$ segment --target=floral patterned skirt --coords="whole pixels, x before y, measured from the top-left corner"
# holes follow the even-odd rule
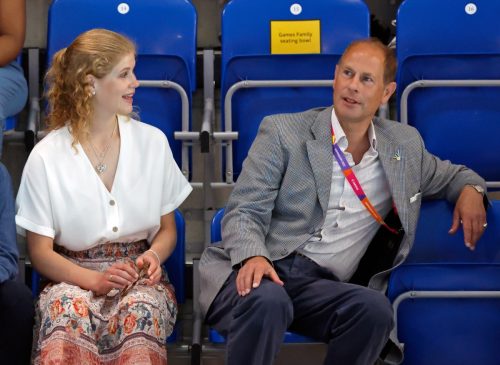
[[[164,270],[160,283],[153,286],[148,286],[140,280],[130,290],[125,293],[116,289],[104,296],[95,296],[92,292],[67,283],[49,283],[42,291],[36,306],[36,318],[33,351],[33,364],[104,364],[108,365],[129,364],[139,365],[146,364],[167,364],[166,339],[173,329],[177,313],[177,306],[172,285],[169,283],[167,274]],[[83,267],[101,272],[118,261],[127,262],[133,261],[149,247],[146,240],[132,243],[109,243],[84,251],[73,252],[56,245],[54,249],[69,260]]]

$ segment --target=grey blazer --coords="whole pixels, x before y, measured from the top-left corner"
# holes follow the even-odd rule
[[[251,256],[264,256],[271,261],[278,260],[292,253],[322,227],[325,217],[329,198],[332,172],[332,158],[330,126],[332,107],[307,110],[301,113],[273,115],[265,118],[262,122],[257,136],[244,163],[242,172],[228,201],[222,224],[222,244],[207,248],[202,255],[200,262],[201,289],[200,304],[204,315],[233,269]],[[473,184],[485,185],[485,181],[468,168],[441,160],[426,151],[420,135],[414,128],[397,122],[375,118],[374,123],[377,140],[377,148],[405,234],[400,245],[392,267],[371,277],[368,287],[385,292],[390,271],[405,260],[413,243],[422,198],[445,198],[450,201],[456,201],[464,185]]]

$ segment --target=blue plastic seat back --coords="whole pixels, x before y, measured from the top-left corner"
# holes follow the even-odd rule
[[[211,243],[215,243],[222,240],[221,229],[221,222],[225,213],[225,209],[221,207],[212,218],[211,227]],[[286,331],[285,333],[283,342],[288,343],[311,343],[318,342],[313,339],[290,331]],[[209,338],[210,342],[214,343],[219,344],[225,343],[225,337],[218,333],[215,329],[211,328],[209,331]]]
[[[221,222],[225,212],[225,208],[220,208],[212,218],[210,235],[211,233],[211,243],[215,243],[220,241],[222,240],[221,227]]]
[[[302,12],[294,16],[291,10],[292,2],[259,0],[232,0],[224,8],[222,18],[222,76],[221,93],[223,126],[225,122],[224,109],[224,99],[229,88],[234,84],[243,80],[332,80],[336,64],[347,45],[354,40],[369,37],[369,12],[364,2],[360,0],[317,0],[300,3]],[[233,95],[232,120],[232,130],[239,132],[238,140],[234,142],[234,173],[236,178],[241,170],[241,166],[256,135],[261,120],[267,115],[285,112],[295,112],[332,104],[332,87],[319,88],[300,88],[294,87],[241,89]],[[306,20],[320,20],[320,53],[296,54],[271,54],[271,21],[303,21]]]
[[[424,202],[414,244],[407,261],[392,272],[387,294],[392,302],[400,295],[413,291],[500,291],[500,201],[494,201],[488,211],[488,227],[475,250],[471,251],[464,246],[463,234],[448,235],[454,206],[444,201]],[[398,339],[405,344],[405,365],[477,364],[488,365],[496,365],[500,356],[498,341],[500,337],[500,298],[423,298],[407,299],[401,302],[397,313],[398,319]]]
[[[474,251],[470,251],[464,244],[464,240],[462,226],[454,236],[447,233],[451,227],[454,205],[444,200],[436,200],[434,201],[424,201],[422,205],[413,248],[404,264],[415,263],[464,263],[471,264],[494,263],[500,263],[500,201],[496,200],[492,201],[490,206],[487,211],[488,226]]]
[[[169,278],[175,289],[177,301],[181,304],[185,302],[185,221],[182,214],[179,210],[175,210],[175,217],[177,236],[176,246],[172,254],[164,264],[169,276]]]
[[[181,212],[176,209],[175,212],[175,219],[177,236],[176,247],[171,255],[164,264],[171,282],[175,289],[175,293],[178,304],[182,304],[185,303],[185,231],[185,221]],[[179,329],[180,323],[178,320],[171,335],[167,338],[167,342],[170,343],[176,342],[179,336]]]
[[[168,80],[179,84],[186,92],[191,103],[191,95],[196,87],[195,72],[197,15],[194,7],[189,0],[130,0],[126,2],[120,2],[96,0],[53,0],[49,11],[47,53],[49,62],[58,50],[69,45],[80,33],[95,28],[104,28],[124,34],[134,41],[137,47],[137,60],[135,72],[138,80]],[[174,131],[181,131],[181,99],[176,90],[140,87],[134,97],[134,105],[138,106],[138,111],[142,121],[155,126],[162,130],[168,138],[176,161],[181,164],[181,143],[173,139]]]
[[[17,116],[12,116],[7,118],[6,117],[3,127],[3,131],[14,130],[17,124]]]
[[[435,1],[431,0],[407,0],[400,6],[397,18],[398,98],[399,103],[404,89],[413,82],[420,80],[474,80],[500,80],[500,30],[498,26],[498,15],[500,11],[500,2],[487,0],[474,1],[476,12],[472,15],[473,8],[465,2],[459,2],[452,0]],[[410,93],[408,103],[408,122],[420,131],[429,151],[444,159],[449,159],[456,163],[465,164],[472,168],[488,181],[500,181],[500,145],[497,140],[500,133],[500,87],[435,87],[431,88],[418,88]]]

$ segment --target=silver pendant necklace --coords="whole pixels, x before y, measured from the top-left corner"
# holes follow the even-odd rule
[[[92,142],[90,138],[88,138],[89,143],[94,154],[98,162],[97,163],[94,167],[96,171],[99,175],[103,174],[107,169],[107,165],[104,162],[106,156],[111,147],[112,140],[116,130],[118,122],[118,120],[116,120],[111,136],[108,143],[102,152],[98,154],[95,147]]]

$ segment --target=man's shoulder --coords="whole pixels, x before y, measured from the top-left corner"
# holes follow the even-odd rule
[[[419,132],[413,127],[406,124],[403,124],[397,121],[392,120],[383,118],[375,117],[373,120],[376,129],[376,133],[382,133],[387,136],[390,140],[409,139],[416,138],[420,138]]]
[[[264,118],[262,122],[261,127],[271,128],[277,130],[279,134],[289,135],[293,135],[297,134],[307,138],[310,136],[312,127],[319,119],[329,121],[331,117],[331,107],[322,107],[318,108],[315,108],[304,111],[293,113],[285,113],[270,115]]]
[[[287,123],[294,122],[302,122],[300,123],[308,122],[312,123],[316,120],[320,113],[325,112],[332,107],[319,107],[317,108],[313,108],[308,110],[292,113],[282,113],[270,115],[264,119],[269,119],[275,122],[283,122]]]

